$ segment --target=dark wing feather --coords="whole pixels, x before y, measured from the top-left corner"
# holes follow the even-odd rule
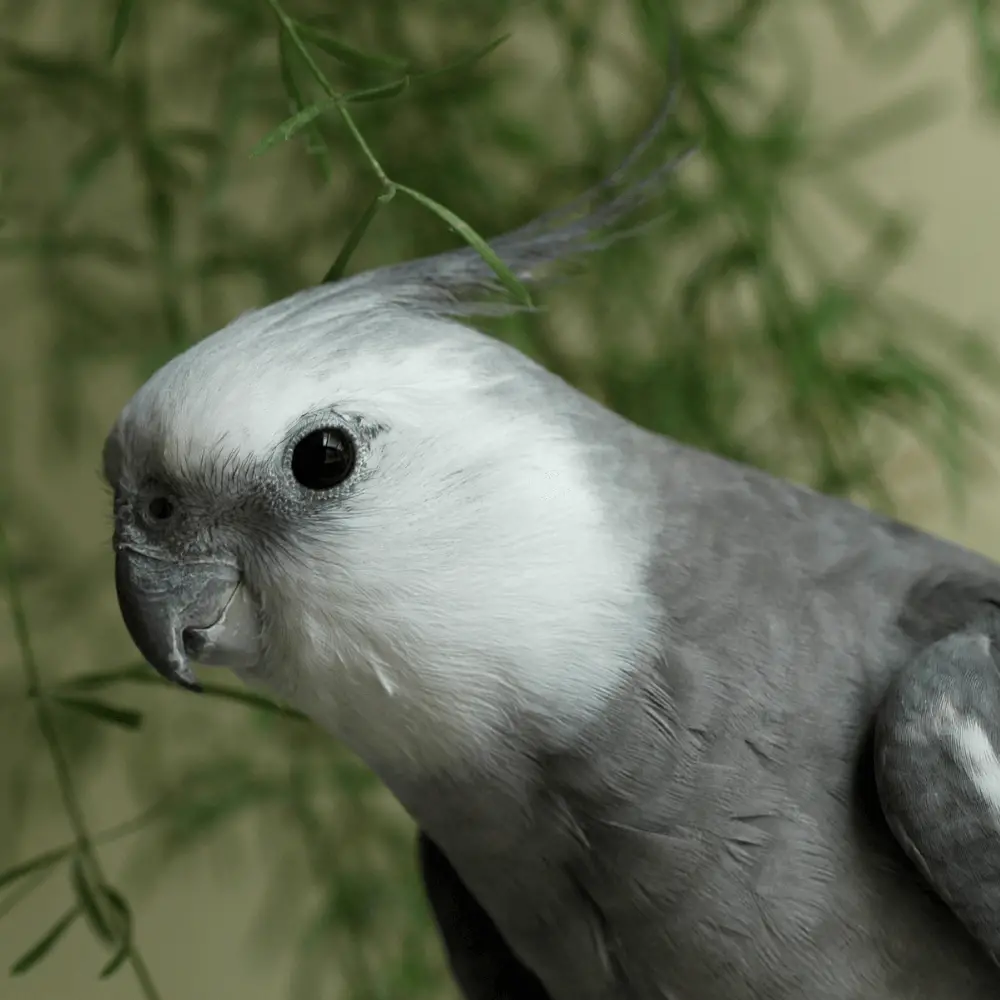
[[[549,995],[538,980],[514,955],[490,918],[469,891],[442,851],[422,832],[418,844],[420,865],[425,886],[455,979],[467,1000],[550,1000]]]

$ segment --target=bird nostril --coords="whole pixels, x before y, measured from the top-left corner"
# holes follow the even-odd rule
[[[174,506],[169,498],[162,496],[158,496],[151,499],[147,506],[149,514],[153,519],[161,521],[169,519],[172,515],[174,511]]]

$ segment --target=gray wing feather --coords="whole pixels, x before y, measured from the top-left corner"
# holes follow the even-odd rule
[[[988,953],[1000,965],[1000,675],[994,655],[993,640],[1000,635],[1000,611],[930,645],[899,672],[889,689],[878,716],[875,734],[875,773],[880,800],[891,831],[919,870]]]
[[[453,975],[468,1000],[551,1000],[548,994],[535,976],[516,958],[491,919],[465,885],[444,854],[427,835],[421,832],[418,843],[420,866],[426,890],[438,927],[443,939]]]

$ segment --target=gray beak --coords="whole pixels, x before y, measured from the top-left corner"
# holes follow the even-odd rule
[[[192,691],[200,691],[201,687],[191,667],[191,661],[229,666],[249,666],[256,662],[260,651],[260,637],[255,606],[241,580],[239,570],[232,565],[207,561],[187,562],[122,545],[116,551],[116,590],[123,619],[131,637],[143,656],[161,676]]]

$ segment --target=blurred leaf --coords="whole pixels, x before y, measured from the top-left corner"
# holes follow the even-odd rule
[[[821,0],[822,5],[826,8],[831,19],[847,44],[856,47],[860,47],[870,42],[874,35],[874,30],[866,3],[862,0]]]
[[[62,916],[44,936],[18,959],[14,962],[10,969],[10,976],[19,976],[27,972],[46,956],[58,942],[80,914],[79,906],[75,906]]]
[[[395,191],[391,189],[388,193],[383,192],[373,198],[369,205],[346,239],[336,259],[322,279],[320,283],[330,283],[340,280],[343,276],[350,259],[381,206],[391,200]]]
[[[483,60],[490,54],[510,39],[510,34],[504,34],[483,46],[461,55],[452,62],[440,67],[416,71],[409,74],[415,81],[452,73],[456,71],[469,68]]]
[[[113,21],[109,49],[109,60],[113,59],[119,50],[127,32],[134,6],[135,0],[118,0]]]
[[[106,75],[85,59],[33,51],[9,41],[0,40],[0,61],[24,79],[25,84],[34,87],[32,91],[73,117],[83,111],[97,113],[95,117],[107,120],[112,116],[107,113],[117,102],[118,96],[113,84]]]
[[[871,47],[870,57],[875,64],[884,69],[894,66],[900,66],[919,55],[933,39],[943,22],[954,14],[949,4],[942,4],[935,0],[911,0],[910,5],[904,9],[895,24],[876,39]]]
[[[66,857],[70,852],[65,849],[58,849],[43,853],[27,861],[15,865],[0,873],[0,889],[5,888],[20,879],[28,875],[51,867]]]
[[[99,975],[100,979],[107,979],[113,976],[124,964],[130,956],[131,952],[131,941],[130,937],[125,937],[122,941],[118,948],[112,956],[101,969]]]
[[[296,80],[294,67],[299,56],[286,31],[279,31],[277,37],[279,60],[279,69],[282,82],[292,108],[297,115],[307,109],[308,105]],[[307,131],[309,139],[307,148],[310,154],[318,160],[325,179],[329,182],[334,175],[334,169],[327,144],[322,134],[313,123],[309,121]]]
[[[311,43],[344,64],[356,69],[371,71],[398,71],[406,68],[407,61],[388,56],[364,52],[334,37],[325,31],[302,22],[296,22],[297,31],[302,39]]]
[[[284,789],[280,783],[259,773],[254,762],[234,755],[213,758],[180,776],[170,798],[170,809],[164,813],[162,822],[158,830],[163,856],[168,858],[215,833],[225,824],[233,821],[248,810],[277,799]]]
[[[1000,11],[995,0],[965,0],[969,4],[980,72],[987,100],[995,112],[1000,110]]]
[[[888,144],[910,135],[938,119],[943,109],[942,95],[938,89],[927,88],[901,97],[876,110],[859,117],[850,124],[826,137],[809,157],[809,162],[822,168],[841,167],[849,162],[868,155]]]
[[[383,85],[348,92],[343,95],[343,101],[348,103],[352,102],[361,103],[392,98],[400,95],[406,90],[411,81],[411,77],[403,77],[402,79],[390,82]]]
[[[136,730],[141,727],[143,720],[142,714],[137,711],[108,704],[95,699],[57,693],[52,699],[67,708],[76,711],[100,721],[105,722],[130,730]]]
[[[95,936],[105,943],[113,943],[116,938],[115,932],[106,919],[97,895],[103,895],[102,887],[92,885],[83,867],[80,856],[76,855],[71,866],[71,881],[78,904]]]
[[[1,921],[44,884],[54,873],[54,867],[39,869],[30,876],[19,882],[15,888],[5,894],[0,902],[0,921]]]
[[[137,666],[77,675],[60,684],[60,690],[97,690],[123,683],[154,686],[172,694],[179,693],[174,686],[156,674],[146,664]],[[271,699],[251,691],[231,688],[209,682],[203,682],[201,695],[234,702],[293,719],[305,719],[300,712],[277,703]],[[73,695],[56,694],[61,702],[68,697],[77,698]]]
[[[60,211],[65,212],[73,205],[99,175],[102,168],[111,160],[121,147],[121,137],[113,133],[99,133],[86,143],[82,151],[75,156],[67,172],[67,182],[60,207]]]

